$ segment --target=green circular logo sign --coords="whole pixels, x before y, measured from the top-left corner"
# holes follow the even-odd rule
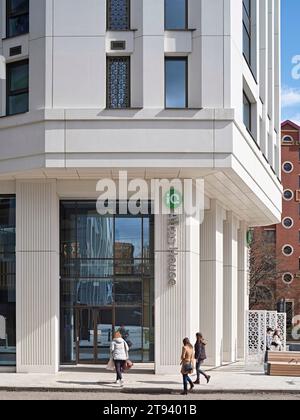
[[[182,199],[182,194],[178,191],[173,188],[171,188],[165,195],[165,205],[169,208],[173,210],[179,208],[181,205],[183,200]]]

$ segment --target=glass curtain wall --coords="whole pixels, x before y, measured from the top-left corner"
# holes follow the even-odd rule
[[[96,202],[78,201],[62,201],[61,206],[61,354],[61,362],[65,364],[82,362],[97,363],[105,362],[109,356],[109,347],[114,331],[119,330],[130,347],[130,356],[133,361],[140,362],[154,361],[154,221],[152,216],[100,216],[96,210]]]
[[[16,366],[16,265],[15,242],[15,208],[16,206],[15,197],[11,196],[0,196],[0,366]]]

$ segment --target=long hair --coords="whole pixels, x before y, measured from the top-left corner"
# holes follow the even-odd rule
[[[184,346],[186,346],[192,348],[193,348],[192,344],[190,342],[189,338],[185,337],[187,338],[184,338],[183,342]]]

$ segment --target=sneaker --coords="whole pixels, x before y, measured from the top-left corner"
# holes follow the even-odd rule
[[[124,386],[124,382],[125,381],[121,380],[119,382],[120,387],[123,387]]]
[[[208,375],[206,378],[207,382],[207,384],[210,382],[211,376]]]
[[[118,385],[119,384],[119,380],[116,380],[115,383],[116,384]]]

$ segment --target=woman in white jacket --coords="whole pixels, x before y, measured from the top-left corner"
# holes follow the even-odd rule
[[[120,334],[120,332],[116,332],[114,336],[114,338],[111,344],[111,353],[113,361],[114,361],[117,378],[116,379],[116,383],[120,385],[121,386],[123,386],[122,372],[122,368],[128,359],[129,348],[127,344]]]

